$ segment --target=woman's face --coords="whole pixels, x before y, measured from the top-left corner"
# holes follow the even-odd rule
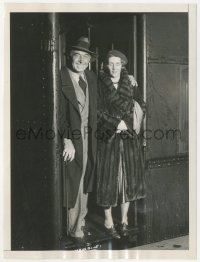
[[[120,75],[122,67],[121,59],[118,57],[109,57],[108,62],[108,69],[111,77],[114,78],[120,77]]]

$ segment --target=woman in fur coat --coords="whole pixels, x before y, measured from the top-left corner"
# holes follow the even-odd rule
[[[132,84],[129,78],[128,73],[125,68],[125,64],[128,62],[126,56],[118,50],[110,50],[107,55],[104,71],[99,75],[98,94],[98,137],[97,160],[97,204],[104,208],[105,219],[104,223],[105,229],[112,237],[117,238],[128,235],[128,211],[130,202],[145,197],[144,167],[140,140],[138,136],[141,123],[135,116],[134,107],[138,107],[137,113],[142,120],[145,106],[143,101],[138,91],[137,85]],[[112,207],[119,203],[121,206],[121,223],[119,226],[119,231],[117,231],[114,225],[112,215]]]

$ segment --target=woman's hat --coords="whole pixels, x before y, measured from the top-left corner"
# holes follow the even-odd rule
[[[76,50],[83,51],[89,53],[92,57],[96,56],[96,53],[93,52],[89,49],[90,47],[89,39],[86,37],[80,37],[74,45],[70,46],[71,47],[67,50]]]
[[[115,57],[119,57],[121,59],[122,63],[124,63],[125,66],[128,62],[128,60],[126,56],[121,52],[117,50],[110,50],[107,54],[107,58],[114,56]]]

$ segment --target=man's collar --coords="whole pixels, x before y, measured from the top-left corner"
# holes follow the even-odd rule
[[[79,77],[82,76],[82,77],[85,81],[85,76],[84,71],[81,75],[79,74],[74,72],[70,69],[68,67],[68,69],[70,76],[71,76],[78,82],[79,81]]]

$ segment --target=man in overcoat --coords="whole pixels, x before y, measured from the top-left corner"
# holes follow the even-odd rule
[[[95,137],[97,112],[96,111],[96,90],[97,82],[96,75],[91,71],[87,70],[90,61],[95,55],[89,48],[89,42],[86,37],[82,37],[68,50],[67,59],[67,66],[61,69],[61,122],[63,138],[63,156],[65,168],[64,181],[64,202],[68,209],[68,231],[71,237],[76,241],[85,241],[84,233],[85,219],[87,212],[88,193],[92,191],[93,186],[96,152],[96,141]]]

